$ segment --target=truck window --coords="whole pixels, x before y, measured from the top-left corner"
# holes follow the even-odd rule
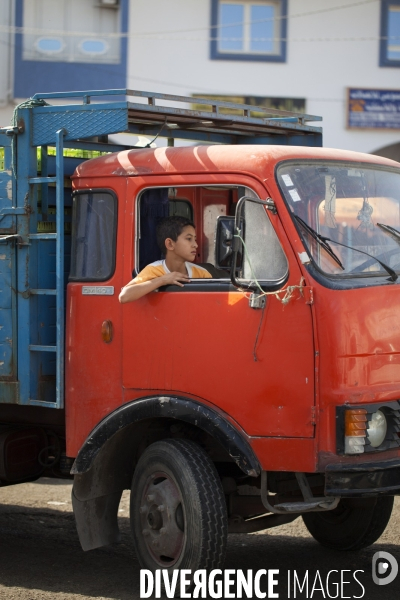
[[[76,192],[73,196],[72,221],[72,235],[71,258],[70,280],[79,281],[104,281],[110,278],[114,271],[115,265],[115,257],[117,210],[117,199],[112,191],[99,190],[87,192]]]
[[[215,234],[216,220],[219,215],[226,214],[233,198],[232,189],[215,188],[209,189],[201,186],[189,187],[152,188],[144,190],[138,199],[138,218],[135,271],[139,272],[147,265],[163,257],[156,241],[156,228],[159,220],[168,216],[180,215],[195,222],[197,233],[198,251],[195,263],[205,266],[205,263],[214,263]],[[218,273],[219,277],[225,276],[225,273]]]
[[[192,206],[189,201],[180,199],[171,200],[170,198],[169,203],[169,216],[181,216],[186,218],[193,221],[193,210]]]
[[[156,240],[156,230],[158,222],[162,219],[170,216],[170,203],[169,196],[173,188],[152,188],[144,190],[138,199],[138,222],[137,233],[138,243],[136,251],[136,273],[142,270],[147,265],[162,258],[161,253]]]
[[[223,268],[215,268],[215,242],[217,219],[222,216],[234,215],[237,201],[243,196],[258,197],[250,188],[232,185],[222,186],[201,186],[158,188],[145,189],[138,198],[138,219],[135,269],[136,273],[152,262],[162,259],[162,255],[156,240],[156,228],[159,220],[170,215],[179,215],[192,219],[196,226],[198,248],[197,252],[196,263],[207,269],[211,274],[213,279],[230,279],[230,265]],[[245,241],[249,259],[245,261],[240,276],[248,280],[255,278],[261,281],[276,282],[284,279],[288,271],[288,263],[277,236],[263,206],[251,203],[245,209],[246,228]]]
[[[224,204],[212,204],[204,207],[203,212],[203,221],[204,227],[203,232],[205,240],[204,249],[204,262],[214,262],[215,252],[215,231],[217,218],[222,215],[226,215],[226,208]]]
[[[315,265],[323,272],[331,277],[362,278],[381,276],[387,277],[387,272],[378,261],[382,261],[396,271],[400,271],[400,176],[398,172],[365,165],[328,162],[302,163],[294,165],[285,163],[278,167],[278,182]],[[326,247],[319,243],[313,231],[327,240],[332,252],[328,252]]]

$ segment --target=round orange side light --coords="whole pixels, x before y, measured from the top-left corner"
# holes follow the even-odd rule
[[[113,329],[112,322],[109,320],[104,320],[102,324],[101,329],[101,333],[102,339],[105,343],[109,343],[112,341],[113,337]]]

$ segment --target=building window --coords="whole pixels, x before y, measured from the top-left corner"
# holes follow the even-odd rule
[[[380,66],[400,67],[400,0],[382,0],[381,5],[381,32],[380,55]]]
[[[286,56],[287,4],[287,0],[212,0],[211,39],[211,59],[266,61],[285,62]]]
[[[251,96],[233,96],[229,95],[197,94],[192,94],[194,100],[192,106],[192,110],[203,111],[208,110],[212,105],[212,100],[234,103],[244,104],[254,106],[255,110],[250,110],[250,116],[254,118],[265,118],[265,113],[257,111],[257,107],[264,107],[271,110],[271,114],[275,110],[283,110],[293,112],[306,113],[306,98],[271,97]],[[220,107],[219,112],[223,114],[229,114],[243,116],[243,109],[237,109]],[[210,99],[210,105],[196,104],[195,98],[206,98]]]
[[[38,92],[52,92],[109,88],[114,89],[126,88],[127,64],[128,16],[129,0],[14,0],[16,33],[14,39],[14,98],[21,99],[31,96]],[[0,84],[2,70],[0,67]]]
[[[23,60],[40,61],[50,61],[119,64],[121,59],[120,26],[121,17],[119,5],[114,5],[86,0],[30,0],[23,3],[23,26],[26,30],[23,35],[23,49],[22,56]]]

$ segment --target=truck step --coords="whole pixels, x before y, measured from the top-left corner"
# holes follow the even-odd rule
[[[307,501],[291,502],[283,503],[274,505],[274,508],[279,510],[279,511],[291,513],[300,513],[305,512],[312,511],[319,508],[322,509],[327,509],[334,505],[336,498],[328,500],[323,498],[312,501],[306,502]]]

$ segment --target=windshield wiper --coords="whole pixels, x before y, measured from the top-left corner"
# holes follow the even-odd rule
[[[362,253],[371,258],[380,264],[387,272],[390,276],[390,278],[393,282],[397,280],[398,276],[396,272],[390,267],[384,263],[376,257],[371,254],[354,247],[327,238],[331,242],[357,252]]]
[[[338,257],[327,242],[332,240],[321,235],[307,224],[303,219],[296,215],[294,215],[296,219],[311,236],[316,240],[342,269],[345,270],[345,268]]]
[[[330,256],[336,260],[336,261],[344,271],[345,269],[340,261],[334,253],[327,242],[330,242],[341,246],[357,252],[362,253],[378,262],[387,273],[389,274],[392,281],[396,281],[398,277],[397,273],[387,265],[374,256],[364,251],[359,249],[342,243],[331,239],[321,235],[313,229],[299,217],[296,214],[295,217],[303,226],[310,234],[313,238],[317,240],[323,248],[327,251]],[[394,229],[394,230],[398,235],[400,241],[400,232]]]
[[[384,231],[390,235],[390,237],[399,243],[400,243],[400,231],[388,225],[380,223],[377,223],[377,227],[378,226]]]

